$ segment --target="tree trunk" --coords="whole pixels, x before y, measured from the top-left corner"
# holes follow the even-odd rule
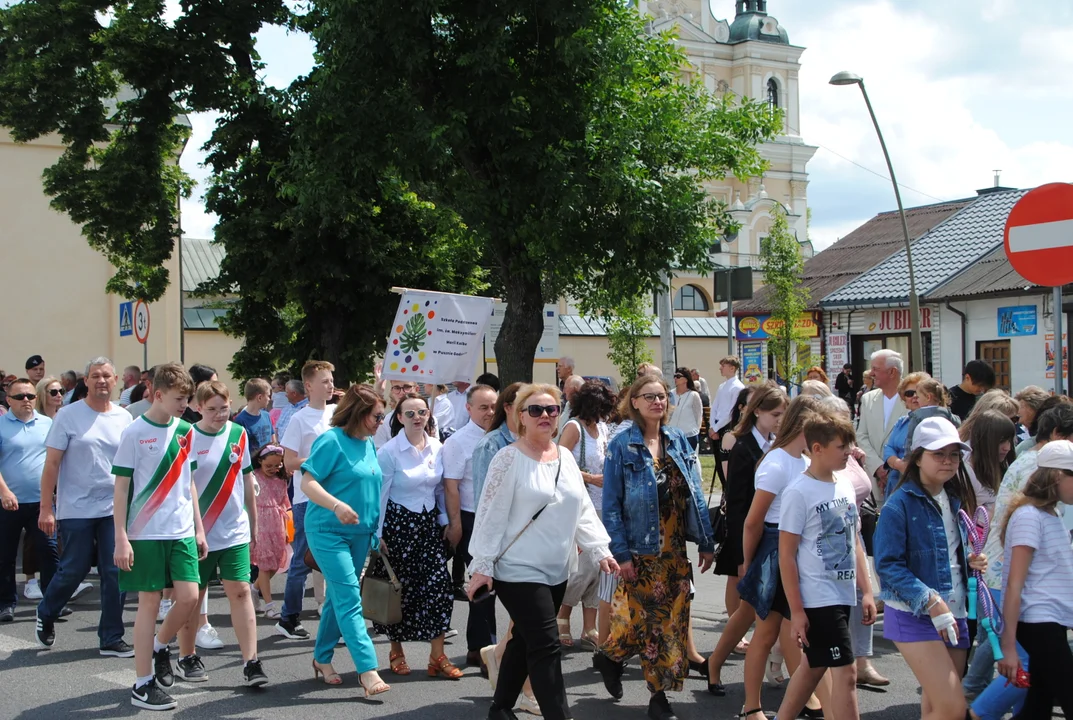
[[[543,330],[543,313],[544,301],[539,278],[531,278],[515,274],[506,285],[506,300],[508,305],[500,331],[495,344],[498,375],[503,388],[514,382],[533,382],[533,363]]]

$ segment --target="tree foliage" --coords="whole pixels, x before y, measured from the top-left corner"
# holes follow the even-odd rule
[[[638,295],[619,304],[611,313],[605,313],[603,317],[609,348],[607,356],[615,366],[623,383],[629,382],[634,376],[639,365],[652,362],[654,358],[647,344],[652,328],[652,317],[650,311],[651,295]]]
[[[185,0],[176,19],[167,21],[163,1],[37,0],[0,11],[0,92],[19,101],[0,109],[0,121],[24,140],[60,131],[69,151],[46,176],[46,190],[118,269],[108,289],[129,296],[160,297],[169,279],[163,266],[179,233],[175,197],[190,193],[190,180],[173,164],[187,135],[181,113],[213,111],[221,115],[207,148],[212,175],[206,205],[220,217],[215,238],[228,252],[220,275],[203,293],[237,297],[222,327],[245,338],[232,369],[244,376],[318,355],[334,362],[344,378],[361,374],[381,348],[397,302],[391,285],[500,295],[509,305],[495,350],[503,382],[530,379],[545,303],[569,293],[593,316],[658,287],[661,275],[678,267],[708,269],[711,243],[734,226],[723,203],[706,194],[704,183],[730,175],[755,176],[765,168],[756,145],[777,133],[781,121],[762,104],[709,95],[699,80],[681,82],[686,57],[668,35],[651,36],[634,8],[620,0],[566,0],[554,4],[519,0],[415,0],[404,8],[385,0],[309,0],[296,15],[279,0]],[[281,90],[264,86],[254,33],[272,24],[311,34],[316,46],[316,67]]]
[[[800,284],[804,262],[800,246],[795,237],[790,233],[785,210],[780,206],[776,206],[771,213],[773,221],[768,234],[761,242],[761,266],[765,284],[771,287],[771,325],[769,330],[768,351],[775,357],[778,374],[790,384],[799,384],[803,372],[818,361],[807,351],[802,354],[802,349],[809,346],[809,337],[798,325],[800,318],[807,308],[810,298],[810,290]]]

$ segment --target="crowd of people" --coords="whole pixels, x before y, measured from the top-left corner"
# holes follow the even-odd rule
[[[300,618],[310,577],[320,619],[310,661],[314,680],[342,685],[332,660],[341,643],[351,655],[367,698],[391,691],[390,678],[412,674],[409,658],[428,647],[427,675],[452,681],[464,676],[462,665],[479,668],[492,684],[491,720],[511,720],[519,710],[557,720],[573,717],[561,665],[563,646],[583,645],[611,698],[622,699],[624,666],[639,657],[653,720],[676,719],[668,693],[681,691],[690,670],[703,676],[713,697],[727,696],[722,670],[731,654],[744,654],[745,720],[764,719],[764,683],[784,686],[777,718],[858,718],[856,687],[890,685],[872,659],[876,618],[919,682],[923,718],[1046,718],[1055,704],[1073,713],[1073,659],[1066,633],[1073,624],[1073,549],[1065,506],[1073,502],[1073,401],[1030,386],[1012,396],[998,388],[988,363],[971,360],[960,384],[949,389],[922,371],[905,375],[900,355],[885,349],[871,356],[865,392],[848,368],[831,383],[818,367],[790,394],[773,382],[744,386],[737,357],[724,357],[714,393],[695,369],[677,367],[670,382],[647,363],[620,393],[576,374],[572,359],[559,359],[556,384],[500,384],[493,374],[446,386],[391,380],[336,389],[331,363],[310,360],[296,379],[284,374],[247,381],[240,412],[211,367],[168,363],[144,371],[95,357],[84,370],[48,377],[41,356],[28,358],[25,376],[3,376],[0,428],[0,623],[15,620],[17,552],[23,547],[24,596],[37,601],[35,637],[45,649],[57,644],[56,623],[95,567],[100,587],[100,654],[135,659],[131,704],[154,711],[176,708],[171,685],[209,679],[201,650],[223,645],[207,615],[207,588],[218,581],[225,592],[242,658],[241,685],[259,688],[270,681],[257,653],[257,614],[275,622],[273,631],[294,641],[311,639]],[[712,654],[706,658],[693,639],[694,572],[725,576],[727,621]],[[723,488],[718,507],[704,494],[699,452],[709,441]],[[465,658],[448,656],[454,603],[468,602]],[[137,594],[132,646],[126,642],[122,606]],[[386,665],[377,657],[373,634],[391,643]],[[282,603],[273,599],[271,579],[286,573]],[[495,601],[509,613],[509,627],[496,627]],[[384,590],[363,599],[364,584]],[[579,633],[571,615],[581,605]]]

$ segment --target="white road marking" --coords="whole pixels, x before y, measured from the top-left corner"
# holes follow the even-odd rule
[[[44,648],[40,648],[37,643],[23,640],[9,636],[10,635],[0,634],[0,654],[10,654],[16,651],[36,649],[44,650]]]

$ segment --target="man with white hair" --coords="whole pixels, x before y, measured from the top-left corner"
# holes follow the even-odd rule
[[[571,375],[565,381],[563,387],[563,396],[565,400],[565,404],[563,410],[560,415],[558,424],[560,435],[564,427],[570,416],[571,408],[571,402],[585,382],[583,376]]]
[[[140,383],[142,371],[139,366],[132,365],[124,368],[123,375],[123,388],[120,395],[119,406],[125,408],[131,405],[131,393],[134,386]]]
[[[276,424],[276,436],[281,439],[291,419],[296,412],[308,405],[303,382],[300,378],[295,378],[287,381],[285,385],[285,392],[289,404],[283,408]]]
[[[564,389],[566,380],[574,373],[576,364],[574,358],[567,356],[563,356],[557,360],[556,369],[556,384],[562,392]]]
[[[106,357],[97,357],[86,368],[87,398],[59,409],[46,439],[46,456],[41,478],[41,498],[38,525],[49,536],[58,531],[62,548],[57,571],[46,589],[37,610],[36,639],[41,646],[51,648],[55,640],[55,622],[88,573],[95,558],[100,579],[101,611],[98,629],[100,655],[116,657],[133,657],[133,648],[124,641],[123,609],[117,568],[114,562],[115,536],[113,516],[114,480],[112,465],[122,431],[135,420],[126,410],[110,401],[117,381],[114,366]]]
[[[888,436],[897,420],[907,414],[907,410],[898,392],[903,370],[903,360],[900,354],[890,349],[882,349],[871,354],[871,369],[874,379],[874,389],[864,394],[861,400],[857,433],[857,445],[866,452],[865,468],[872,479],[874,495],[878,504],[882,505],[886,493],[884,492],[889,468],[883,461],[882,450]]]

